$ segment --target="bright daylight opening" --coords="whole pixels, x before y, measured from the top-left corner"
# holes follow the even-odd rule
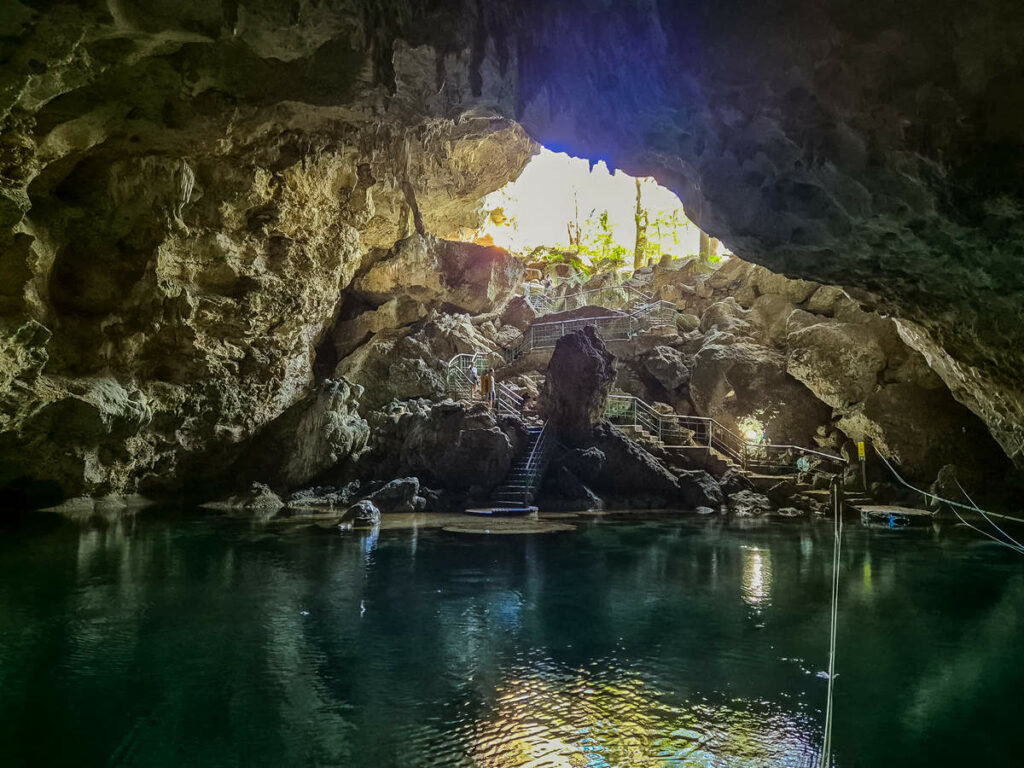
[[[620,171],[611,172],[603,161],[597,163],[544,149],[533,157],[519,178],[486,197],[483,204],[488,217],[474,238],[477,243],[499,246],[536,265],[564,263],[585,274],[633,270],[652,263],[703,256],[712,263],[723,259],[716,240],[703,235],[687,217],[678,196],[651,178],[635,178]]]

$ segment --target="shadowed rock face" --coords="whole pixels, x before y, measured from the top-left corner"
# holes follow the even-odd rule
[[[580,330],[569,333],[558,340],[549,364],[541,393],[541,411],[555,435],[570,446],[579,446],[590,442],[595,425],[604,417],[605,405],[615,377],[614,357],[591,326],[586,326]]]
[[[131,0],[113,5],[81,3],[5,4],[0,28],[0,455],[71,493],[133,490],[144,476],[189,472],[189,458],[238,446],[311,391],[313,355],[364,255],[418,232],[449,237],[474,224],[479,197],[517,175],[534,147],[513,119],[536,140],[658,179],[680,193],[693,220],[738,253],[786,274],[873,291],[881,308],[901,317],[901,334],[925,356],[960,401],[980,415],[1006,452],[1024,464],[1024,269],[1024,121],[1021,117],[1024,5],[1006,0],[973,5],[945,0],[827,4],[804,1],[635,3],[629,0],[396,2],[172,0],[158,5]],[[40,408],[71,398],[103,413],[108,406],[80,393],[95,378],[112,379],[132,403],[145,403],[146,420],[129,419],[131,436],[103,415],[70,466],[49,457],[46,435],[32,426]]]

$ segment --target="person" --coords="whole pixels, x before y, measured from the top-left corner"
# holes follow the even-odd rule
[[[480,378],[475,363],[472,363],[468,371],[467,376],[470,382],[472,395],[475,396],[478,392],[480,382]]]
[[[543,285],[544,293],[549,294],[552,289],[552,280],[550,275],[546,275],[544,279]]]
[[[488,405],[489,408],[493,409],[495,400],[496,392],[494,377],[492,372],[485,372],[481,378],[481,392]]]

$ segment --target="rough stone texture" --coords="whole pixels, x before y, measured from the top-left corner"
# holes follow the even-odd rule
[[[772,511],[772,505],[767,496],[748,490],[742,490],[728,495],[728,499],[730,510],[733,514],[739,517],[749,517],[762,515]]]
[[[439,398],[446,393],[446,364],[455,355],[496,349],[496,345],[480,333],[467,315],[450,315],[433,312],[424,321],[408,328],[389,329],[376,334],[338,364],[334,376],[345,377],[365,388],[360,404],[364,411],[382,407],[396,399],[402,400],[420,397]]]
[[[689,380],[690,374],[682,354],[674,348],[662,345],[658,345],[642,359],[642,364],[645,370],[653,377],[667,390],[674,390]]]
[[[825,402],[836,408],[842,408],[865,399],[879,386],[879,377],[887,362],[886,354],[872,328],[862,325],[827,323],[819,323],[795,332],[786,339],[789,349],[786,367],[788,373],[805,384]]]
[[[752,418],[764,426],[771,442],[811,445],[813,436],[820,425],[828,423],[831,412],[810,390],[786,374],[785,358],[768,348],[747,342],[738,342],[730,344],[706,343],[695,356],[690,383],[690,395],[700,414],[713,417],[728,428],[738,433],[743,431],[741,424]]]
[[[371,500],[365,499],[357,502],[348,508],[341,517],[340,525],[350,525],[354,528],[372,528],[378,526],[381,520],[381,512],[375,504]]]
[[[423,506],[423,501],[419,495],[420,485],[417,477],[406,477],[390,481],[383,486],[366,497],[367,501],[371,502],[384,513],[412,513]]]
[[[534,145],[502,118],[515,118],[536,139],[641,175],[653,174],[680,194],[692,219],[736,252],[790,275],[867,290],[882,310],[908,322],[908,341],[926,356],[959,400],[980,415],[1006,452],[1024,465],[1024,271],[1019,269],[1024,231],[1023,123],[1019,103],[1024,6],[1010,0],[973,4],[954,2],[769,3],[493,2],[296,3],[171,0],[165,3],[8,3],[0,41],[0,321],[8,338],[33,320],[49,330],[44,369],[19,368],[41,345],[4,347],[0,371],[19,370],[27,388],[5,390],[5,417],[18,422],[62,392],[60,379],[108,376],[145,394],[154,418],[136,437],[131,466],[108,465],[57,481],[88,491],[134,488],[143,475],[178,476],[193,459],[240,444],[304,395],[310,386],[312,349],[331,322],[342,290],[369,248],[386,249],[415,232],[449,235],[475,221],[477,199],[516,175]],[[49,435],[14,428],[3,461]]]
[[[517,447],[518,437],[503,430],[486,407],[478,403],[457,403],[450,400],[435,404],[420,400],[396,404],[388,411],[375,414],[371,424],[374,429],[372,452],[365,460],[366,467],[373,468],[378,477],[414,476],[430,487],[464,492],[473,488],[488,490],[503,480],[509,469]]]
[[[614,471],[599,473],[593,480],[593,487],[600,493],[619,499],[624,499],[639,505],[660,506],[680,500],[680,483],[676,476],[646,450],[604,422],[592,431],[593,445],[605,456],[606,466],[613,467]]]
[[[378,77],[360,18],[337,5],[296,4],[294,15],[271,3],[225,4],[167,3],[158,10],[129,3],[111,14],[60,2],[41,13],[4,14],[0,92],[0,466],[0,488],[46,487],[58,496],[181,487],[238,457],[253,437],[311,391],[315,346],[333,322],[342,294],[367,254],[418,232],[450,237],[479,225],[479,198],[515,177],[536,148],[519,127],[490,115],[466,115],[441,104],[469,90],[467,60],[454,56],[447,64],[449,82],[439,103],[424,103],[439,67],[406,45],[393,53],[388,77]],[[72,448],[35,415],[68,399],[95,378],[109,379],[149,409],[150,419],[133,435],[103,429],[93,442]]]
[[[237,474],[252,471],[266,482],[289,488],[302,486],[342,462],[354,460],[365,447],[369,437],[369,427],[357,410],[363,388],[344,379],[322,381],[310,395],[291,407],[260,434],[240,463]]]
[[[525,268],[521,262],[501,249],[445,240],[417,234],[399,242],[385,257],[375,262],[353,281],[352,293],[355,297],[378,304],[401,297],[429,306],[448,305],[454,310],[474,314],[501,310],[521,284]]]
[[[590,438],[594,427],[603,417],[605,404],[615,378],[614,356],[607,351],[604,343],[591,326],[585,326],[582,330],[570,332],[558,340],[550,361],[541,393],[541,412],[556,436],[570,446],[584,445]]]
[[[718,509],[724,504],[724,498],[722,490],[719,484],[708,472],[701,470],[688,470],[679,473],[678,480],[684,503],[694,508],[707,507]]]

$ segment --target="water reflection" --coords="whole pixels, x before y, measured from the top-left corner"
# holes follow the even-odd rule
[[[502,683],[492,715],[474,727],[473,762],[482,768],[602,768],[613,766],[656,768],[669,765],[732,766],[739,768],[769,765],[812,766],[815,755],[815,728],[805,715],[795,715],[759,702],[740,700],[711,703],[707,701],[672,703],[675,697],[643,678],[639,670],[625,669],[614,659],[602,659],[584,669],[570,670],[547,659],[513,671],[511,677]]]
[[[761,608],[770,605],[771,599],[772,571],[771,550],[748,546],[741,546],[743,558],[742,593],[743,601],[754,608]]]
[[[0,537],[0,738],[2,765],[336,765],[354,768],[740,766],[814,766],[820,734],[829,611],[830,527],[780,525],[730,532],[713,523],[596,521],[573,534],[543,537],[473,537],[429,529],[339,535],[332,530],[271,531],[236,519],[147,515],[59,524]],[[1015,657],[1024,639],[1024,579],[1019,562],[992,548],[970,548],[962,541],[854,529],[846,537],[842,582],[836,743],[838,765],[1014,765],[1022,745],[1013,714],[1024,676]],[[956,728],[979,735],[970,745],[942,738]]]

